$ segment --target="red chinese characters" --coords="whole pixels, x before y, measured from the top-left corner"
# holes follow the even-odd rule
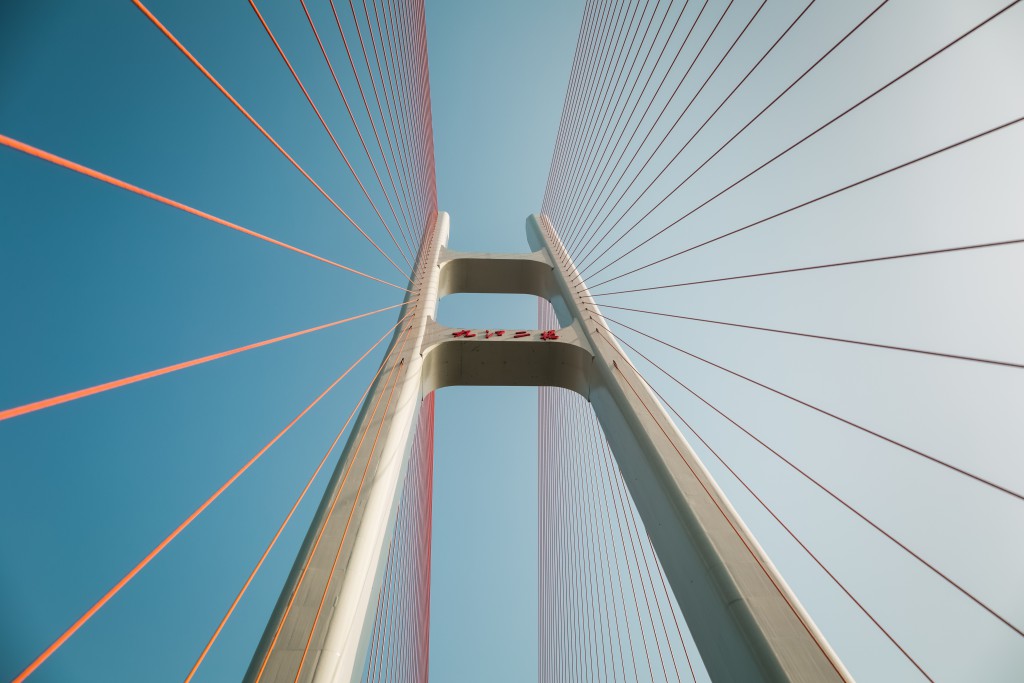
[[[463,329],[451,332],[453,338],[474,338],[478,334],[468,329]],[[556,340],[560,338],[555,329],[540,332],[539,339],[543,341]],[[505,335],[506,330],[484,330],[483,334],[486,340],[496,336],[501,337]],[[529,331],[522,330],[512,333],[512,339],[521,339],[529,337],[533,334]]]

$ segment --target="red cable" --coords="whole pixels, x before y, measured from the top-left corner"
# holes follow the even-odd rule
[[[382,337],[348,368],[240,468],[127,573],[38,656],[20,673],[14,679],[12,683],[21,683],[54,653],[162,551],[226,490],[254,464],[286,433],[375,348],[385,338]],[[400,324],[401,320],[391,328]]]
[[[590,295],[593,298],[630,293],[699,285],[729,281],[786,274],[854,265],[859,265],[926,256],[953,253],[994,247],[1018,245],[1024,244],[1024,238],[960,246],[892,255],[785,269],[678,283],[672,284],[606,292]],[[986,361],[982,359],[973,359],[983,362],[1003,363],[998,361]],[[608,307],[612,307],[607,304],[601,304]]]
[[[406,203],[412,206],[412,194],[399,167],[399,161],[391,135],[384,118],[384,108],[381,103],[379,93],[369,61],[353,0],[348,0],[353,23],[357,32],[357,36],[365,65],[381,122],[395,168],[395,174],[406,198]]]
[[[802,332],[695,317],[605,304],[601,304],[605,308],[634,312],[694,322],[700,322],[718,325],[806,338],[830,341],[881,349],[901,351],[929,356],[969,361],[1015,368],[1024,369],[1024,364],[982,358],[899,346]]]
[[[620,201],[643,173],[652,159],[657,153],[707,84],[759,14],[767,0],[763,0],[750,19],[744,26],[687,104],[648,157],[642,164],[620,197]],[[665,103],[638,147],[626,168],[631,165],[667,110],[674,98],[678,93],[710,41],[713,37],[733,5],[734,0],[730,1]],[[660,176],[659,174],[623,213],[623,217],[633,207]],[[612,210],[618,205],[617,201]],[[617,222],[612,225],[613,229]]]
[[[579,471],[583,474],[577,477],[578,487],[589,509],[584,509],[584,518],[588,521],[586,541],[588,559],[587,566],[593,569],[591,599],[590,604],[592,609],[597,615],[598,629],[601,639],[602,680],[608,680],[608,665],[607,656],[611,639],[611,633],[607,612],[608,594],[606,590],[605,571],[606,567],[598,558],[598,553],[595,549],[594,530],[598,518],[594,511],[595,503],[593,491],[585,482],[589,482],[593,451],[585,449],[585,445],[592,436],[588,428],[590,424],[586,417],[587,406],[581,396],[574,393],[569,398],[574,403],[575,423],[577,438]],[[612,653],[612,671],[614,680],[615,664],[614,653]],[[591,459],[589,463],[586,458],[587,454]],[[600,574],[600,581],[595,577]]]
[[[609,539],[612,535],[611,517],[608,511],[608,499],[610,487],[610,481],[603,481],[599,475],[597,463],[592,473],[593,489],[601,492],[601,509],[605,522],[605,533],[603,537],[603,558],[611,553],[615,563],[615,575],[617,579],[619,603],[622,609],[626,632],[634,674],[634,680],[638,680],[639,676],[636,663],[631,632],[626,609],[621,569],[617,552],[612,547],[609,552]],[[591,419],[590,439],[592,448],[599,462],[603,462],[604,452],[601,446],[603,435],[599,428],[595,429]],[[628,680],[622,651],[621,630],[618,620],[617,611],[613,611],[616,621],[616,630],[619,635],[620,664],[624,680]],[[613,608],[614,606],[614,587],[609,579],[610,586],[609,591],[613,596]]]
[[[838,579],[774,512],[724,460],[689,423],[685,421],[673,407],[666,403],[673,412],[715,457],[780,525],[851,600],[914,666],[929,682],[933,680],[918,663],[850,592]]]
[[[416,164],[410,150],[411,139],[407,119],[401,116],[404,109],[403,91],[399,86],[397,70],[398,64],[395,58],[394,45],[388,20],[388,13],[383,8],[383,0],[381,4],[382,9],[378,13],[377,6],[377,1],[373,0],[374,14],[377,24],[377,29],[381,45],[381,50],[384,54],[384,68],[391,90],[391,102],[393,106],[394,116],[395,138],[401,137],[400,148],[410,173],[411,183],[414,187],[419,187],[419,181]],[[383,14],[383,29],[382,25],[381,14]],[[385,34],[388,38],[385,45]]]
[[[265,340],[156,369],[44,399],[32,402],[0,411],[0,421],[8,419],[69,402],[142,381],[161,376],[254,349],[308,334],[399,307],[406,304],[395,305]]]
[[[941,154],[1005,129],[1024,121],[1024,116],[1022,116],[917,157],[826,193],[720,235],[640,267],[598,283],[597,287],[630,275],[650,267],[760,225],[846,191],[860,186]],[[670,228],[709,202],[708,200],[673,223]],[[649,239],[637,246],[637,248],[646,243]],[[665,232],[663,230],[651,237]]]
[[[627,127],[633,115],[649,85],[665,52],[670,44],[673,36],[681,21],[689,2],[687,0],[680,11],[655,61],[638,98],[627,120]],[[616,161],[612,166],[612,169],[616,168],[631,144],[640,125],[649,112],[652,105],[664,85],[671,70],[667,69],[651,97],[651,98],[637,122],[636,126],[631,133],[630,137]],[[696,20],[687,33],[687,38],[696,26]],[[680,52],[686,41],[685,37],[680,47]],[[623,170],[623,175],[628,168],[629,163]],[[672,63],[678,58],[678,51]],[[600,223],[597,229],[601,227]]]
[[[718,501],[712,494],[703,481],[692,468],[689,462],[679,453],[681,459],[707,494],[709,499],[713,502],[736,535],[780,595],[790,608],[792,612],[832,667],[839,673],[834,662],[828,656],[823,647],[813,635],[812,631],[800,613],[776,582],[755,552],[750,546],[747,541],[722,509]],[[613,364],[614,368],[624,380],[634,395],[641,403],[652,419],[658,423],[660,429],[664,432],[664,428],[657,420],[650,408],[632,385],[632,384],[618,366]],[[672,440],[673,448],[676,444]]]
[[[0,144],[64,168],[128,191],[242,233],[363,277],[407,292],[412,291],[400,286],[375,277],[254,231],[213,215],[118,179],[80,164],[68,160],[4,135],[0,134]]]
[[[676,119],[662,138],[655,146],[654,149],[641,166],[640,170],[634,176],[620,197],[620,201],[629,191],[642,174],[657,153],[663,146],[695,102],[699,96],[732,51],[745,34],[766,4],[767,0],[762,0],[762,2],[727,49],[720,58],[713,69],[709,73],[701,85],[680,112]],[[681,155],[683,148],[680,148],[664,167],[650,182],[640,193],[621,215],[619,220],[621,221],[628,213],[646,194],[655,183],[659,180],[670,165]],[[720,25],[732,3],[730,3],[709,36],[701,48],[701,53]],[[700,55],[699,51],[679,85],[681,86],[686,77],[695,64]],[[636,223],[639,223],[652,213],[655,209],[652,209]],[[657,125],[657,121],[660,120],[661,114],[655,121],[650,132],[653,132],[653,127]],[[667,102],[662,114],[667,110],[668,102]],[[672,96],[673,97],[680,87],[678,86]],[[617,221],[612,227],[617,224]]]
[[[544,213],[553,213],[560,210],[568,159],[571,152],[570,140],[578,125],[582,107],[581,103],[588,83],[594,60],[594,46],[603,29],[608,3],[588,2],[587,9],[581,22],[581,32],[577,42],[574,65],[567,88],[566,100],[563,106],[564,117],[560,124],[552,159],[552,167],[549,173],[549,182],[550,190],[546,193],[543,208]]]

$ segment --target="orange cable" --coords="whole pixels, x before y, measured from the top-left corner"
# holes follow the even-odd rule
[[[375,277],[254,231],[213,215],[126,182],[19,141],[4,135],[0,134],[0,144],[67,169],[145,197],[267,242],[349,272],[407,292],[412,291],[405,288]]]
[[[298,163],[252,116],[183,45],[139,0],[131,0],[136,6],[207,78],[292,164],[359,232],[368,241],[404,276],[408,277],[380,247],[356,222]]]
[[[332,327],[399,307],[405,305],[401,303],[395,305],[291,333],[254,343],[163,367],[33,402],[0,411],[0,421],[16,417],[104,392],[230,356]]]
[[[288,431],[374,349],[384,338],[384,336],[350,366],[247,462],[198,507],[166,537],[82,615],[18,675],[11,683],[21,683],[41,665],[91,618],[202,513],[208,507]],[[388,332],[402,322],[402,318]]]

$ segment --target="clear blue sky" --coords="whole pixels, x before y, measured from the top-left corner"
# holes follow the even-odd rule
[[[397,303],[396,292],[0,147],[0,409]],[[0,680],[10,678],[387,329],[395,316],[385,314],[0,424]],[[0,132],[383,278],[398,276],[129,2],[79,3],[0,3]],[[536,671],[536,390],[447,389],[438,395],[431,672],[436,681],[528,681]],[[451,215],[453,249],[524,251],[523,219],[540,206],[583,2],[473,3],[427,3],[439,202]],[[31,680],[181,680],[379,362],[375,352],[50,660]],[[1021,372],[923,359],[622,314],[622,319],[1016,488],[1024,488]],[[643,341],[637,343],[742,422],[833,484],[1018,623],[1024,622],[1021,507],[907,458],[901,453]],[[623,305],[1021,361],[1020,252],[1015,248],[901,265],[621,299]],[[634,286],[1021,236],[1022,132],[1014,130],[630,280]],[[688,227],[611,269],[611,275],[710,235],[991,126],[1024,111],[1020,9],[696,218]],[[1015,681],[1024,665],[1020,641],[764,455],[764,451],[650,368],[651,380],[763,493],[942,681]],[[652,224],[726,184],[1000,6],[993,0],[963,3],[904,0],[892,4],[694,183],[693,195],[668,203]],[[361,224],[382,231],[247,4],[151,1],[150,8]],[[708,465],[859,681],[915,680],[899,655],[719,466]],[[873,2],[821,2],[680,163],[687,170],[867,13]],[[201,669],[200,681],[238,680],[246,666],[323,487],[318,482]],[[260,7],[363,178],[371,176],[298,4],[262,3]],[[533,326],[533,299],[460,296],[442,302],[439,320],[455,326]],[[749,43],[744,41],[691,115],[704,116],[798,11],[795,3],[770,3]],[[346,92],[355,92],[335,35],[327,41]],[[743,18],[738,4],[721,32],[734,37]],[[310,3],[317,22],[329,26],[322,3]]]
[[[14,675],[244,461],[248,459],[391,324],[395,315],[388,313],[0,424],[0,549],[0,679]],[[396,292],[13,152],[0,151],[0,281],[7,332],[0,339],[0,406],[8,407],[396,303]],[[130,3],[61,3],[45,7],[4,2],[0,12],[0,132],[385,279],[397,275]],[[540,204],[581,10],[579,3],[482,7],[470,2],[428,6],[440,202],[452,215],[454,248],[525,250],[523,221]],[[478,680],[481,671],[499,671],[511,681],[529,679],[535,670],[535,390],[445,391],[438,405],[434,636],[434,680]],[[33,681],[181,679],[380,360],[373,354],[34,675]],[[199,7],[154,0],[148,7],[360,223],[383,233],[247,4],[221,3]],[[246,666],[321,491],[315,486],[201,669],[200,681],[236,680]],[[364,179],[372,178],[299,7],[262,3],[260,8]],[[511,300],[505,308],[458,296],[442,305],[442,321],[531,326],[537,313],[533,301]],[[335,32],[327,44],[348,95],[356,93]],[[476,416],[461,429],[452,416],[468,408]],[[328,27],[329,16],[313,2],[314,19]]]

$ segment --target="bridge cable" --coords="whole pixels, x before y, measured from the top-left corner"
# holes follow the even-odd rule
[[[753,117],[703,163],[708,163],[712,158],[758,119],[814,69],[843,44],[890,1],[883,0],[878,5],[806,69]],[[739,82],[720,104],[680,149],[680,153],[714,117],[730,98],[773,50],[810,8],[812,1],[787,28]],[[606,250],[589,261],[590,255],[611,233],[616,224],[612,224],[583,257],[580,267],[581,272],[586,272],[593,262],[601,258],[614,244],[610,245]],[[595,228],[595,235],[603,227],[625,195],[625,190],[618,197]],[[612,195],[628,169],[628,163],[617,180],[605,203]]]
[[[6,409],[0,411],[0,421],[20,416],[139,382],[251,350],[333,327],[355,320],[367,317],[405,305],[404,303],[387,307],[313,327],[212,354],[200,357],[114,380]]]
[[[915,71],[984,27],[1021,2],[1022,0],[1013,1],[929,55],[843,111],[757,167],[704,201],[693,209],[622,254],[619,259],[623,258],[662,234],[717,198],[724,194],[831,125]],[[1023,117],[955,144],[955,146],[1021,121]],[[697,171],[695,170],[654,207],[659,206],[670,196],[687,182]],[[605,270],[611,263],[590,274],[592,277]],[[621,237],[601,254],[603,255],[619,241]],[[629,234],[630,228],[622,236]],[[697,170],[705,165],[706,160]]]
[[[345,540],[350,529],[358,501],[361,495],[373,459],[372,454],[378,442],[384,423],[387,419],[394,392],[397,387],[400,376],[399,371],[405,363],[405,359],[401,358],[393,367],[391,373],[395,380],[388,395],[388,400],[385,406],[366,461],[355,497],[351,506],[344,530],[328,576],[333,577]],[[314,633],[325,603],[330,581],[326,584],[307,639],[295,678],[295,683],[299,681],[311,644]],[[368,430],[365,429],[355,452],[359,451]],[[401,346],[403,351],[408,340],[408,336]],[[384,386],[385,390],[390,380],[390,376]]]
[[[221,620],[185,679],[185,683],[189,683],[192,679],[222,631],[225,625],[246,592],[253,580],[320,472],[364,400],[379,372],[379,369],[365,389],[312,474],[270,541]],[[401,324],[401,320],[382,335],[375,346],[382,342],[387,335],[396,327]]]
[[[646,159],[631,181],[624,192],[628,192],[634,182],[639,178],[655,155],[665,144],[667,140],[708,84],[760,14],[761,10],[765,7],[767,0],[762,0],[762,2],[706,77],[659,142],[655,144],[654,152]],[[677,92],[703,51],[726,15],[728,7],[714,27],[695,58],[691,63],[676,89]],[[656,119],[644,140],[638,145],[637,152],[643,146],[671,102],[671,98],[675,96],[674,92]],[[624,216],[660,177],[664,172],[664,168],[638,196],[634,203],[623,212]],[[676,152],[677,157],[682,150]]]
[[[658,397],[716,458],[779,524],[869,619],[919,672],[930,681],[934,680],[891,634],[819,559],[753,490],[672,405],[652,386],[648,385]],[[934,568],[837,496],[758,438],[730,418],[709,402],[662,368],[636,348],[620,338],[615,338],[663,372],[667,376],[724,418],[767,449],[788,465],[829,495],[838,501],[917,559],[934,571]],[[630,362],[623,357],[625,362]]]
[[[1024,116],[1019,116],[1009,121],[944,146],[943,147],[881,171],[773,214],[677,252],[593,285],[596,288],[650,267],[753,228],[775,219],[873,181],[916,164],[1016,125],[1024,121]]]
[[[857,429],[863,432],[961,475],[1024,502],[1024,495],[1010,489],[922,451],[821,408],[709,360],[645,333],[610,317],[604,315],[605,319],[615,323],[700,361],[769,391]]]
[[[348,272],[406,292],[412,291],[399,285],[383,280],[281,241],[171,199],[139,187],[101,172],[24,143],[4,135],[0,134],[0,144],[28,155],[158,202],[239,232],[335,267]]]
[[[225,491],[233,484],[306,414],[361,362],[385,337],[381,337],[380,341],[373,345],[299,413],[265,445],[215,491],[112,587],[70,626],[17,676],[12,683],[21,683],[54,653],[162,551]],[[401,321],[390,329],[398,326]]]
[[[324,46],[319,33],[306,5],[305,0],[299,0],[319,48],[332,77],[363,150],[370,164],[378,184],[399,229],[409,253],[414,251],[407,232],[403,227],[402,222],[380,175],[379,171],[360,128],[329,57]],[[411,223],[407,215],[402,214],[407,227],[411,228]]]
[[[909,258],[955,253],[1006,246],[1016,246],[1024,244],[1024,238],[1013,239],[965,245],[876,257],[874,257],[783,269],[697,280],[671,284],[637,288],[592,294],[591,298],[605,297],[614,295],[700,285],[810,271],[864,264],[884,262]],[[956,356],[961,359],[1000,364],[1015,364],[977,358]],[[611,307],[608,303],[601,306]]]
[[[1020,369],[1024,369],[1024,363],[1017,363],[914,348],[824,335],[724,321],[682,315],[606,304],[602,304],[603,308],[613,309],[634,312],[681,320],[706,323],[723,326],[822,340],[882,349],[899,351],[935,357],[954,359]]]
[[[131,0],[136,6],[179,50],[264,136],[342,215],[387,261],[406,278],[405,273],[358,224],[298,163],[213,76],[155,16],[142,4],[141,0]]]

